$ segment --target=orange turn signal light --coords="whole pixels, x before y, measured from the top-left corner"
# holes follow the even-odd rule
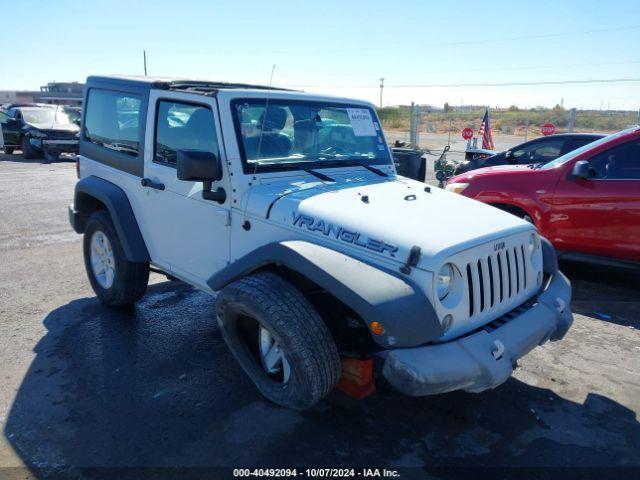
[[[377,335],[382,335],[385,331],[385,330],[383,326],[380,322],[376,321],[374,321],[370,323],[370,328],[373,333]]]

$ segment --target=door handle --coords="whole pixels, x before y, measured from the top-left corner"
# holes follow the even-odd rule
[[[145,178],[141,179],[141,184],[143,187],[147,187],[163,191],[164,189],[165,191],[165,185],[162,183],[155,182],[148,178]]]

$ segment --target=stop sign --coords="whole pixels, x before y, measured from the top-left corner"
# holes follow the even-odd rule
[[[463,139],[468,140],[472,138],[473,136],[473,131],[471,128],[467,127],[463,129],[462,134]]]
[[[551,123],[545,123],[541,128],[541,133],[546,136],[554,134],[555,130],[555,126]]]

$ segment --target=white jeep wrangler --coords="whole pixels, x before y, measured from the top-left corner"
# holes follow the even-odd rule
[[[299,409],[310,408],[333,389],[341,374],[340,356],[375,357],[384,377],[397,389],[409,395],[427,395],[460,389],[477,393],[507,381],[520,357],[544,341],[561,339],[572,323],[569,282],[558,270],[554,249],[529,223],[490,206],[398,176],[373,106],[365,102],[250,85],[124,77],[89,77],[86,86],[77,184],[69,218],[75,231],[84,234],[84,257],[89,280],[99,299],[110,307],[130,304],[143,297],[151,267],[217,296],[217,319],[223,336],[242,367],[265,396],[278,404]]]

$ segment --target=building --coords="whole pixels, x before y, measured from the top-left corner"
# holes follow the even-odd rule
[[[32,91],[10,91],[0,91],[0,104],[17,103],[34,103],[34,96],[40,92]]]
[[[0,105],[14,103],[39,103],[59,105],[82,106],[83,100],[83,96],[84,84],[76,82],[51,82],[44,86],[40,87],[40,91],[24,91],[8,90],[0,91]]]
[[[51,82],[40,88],[40,92],[36,93],[34,100],[39,103],[53,104],[62,105],[81,106],[83,101],[83,96],[84,84],[76,82]]]

